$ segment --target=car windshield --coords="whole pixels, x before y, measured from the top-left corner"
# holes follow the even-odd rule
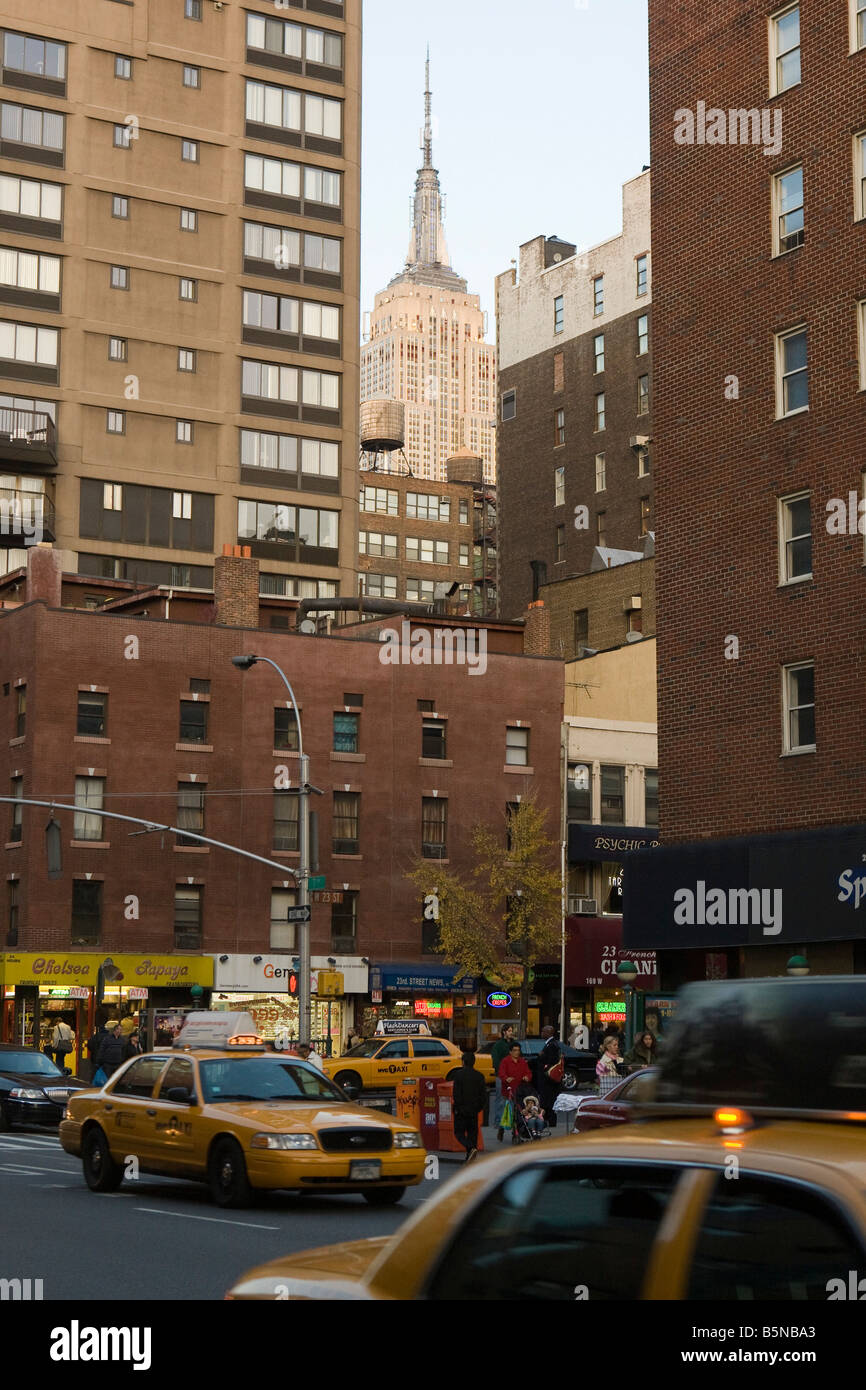
[[[22,1051],[24,1052],[0,1052],[0,1071],[8,1071],[20,1074],[28,1074],[49,1077],[62,1077],[63,1074],[47,1056],[38,1052]]]
[[[386,1039],[380,1038],[373,1040],[369,1040],[352,1048],[344,1055],[348,1057],[363,1058],[369,1058],[374,1056],[380,1049]]]
[[[324,1100],[331,1102],[344,1102],[348,1099],[330,1080],[313,1067],[286,1059],[278,1061],[257,1057],[206,1060],[199,1063],[204,1102]]]

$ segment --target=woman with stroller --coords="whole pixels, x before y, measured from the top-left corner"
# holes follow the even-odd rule
[[[510,1102],[512,1113],[517,1100],[518,1087],[522,1084],[532,1085],[532,1077],[527,1061],[523,1056],[519,1042],[515,1041],[511,1045],[507,1055],[500,1064],[498,1075],[501,1082],[502,1092],[506,1102]],[[504,1137],[504,1127],[501,1120],[497,1135],[498,1142],[502,1142]]]
[[[619,1053],[619,1042],[617,1036],[608,1036],[604,1042],[602,1052],[596,1067],[596,1074],[599,1086],[599,1096],[606,1096],[620,1080],[618,1065],[621,1061]]]

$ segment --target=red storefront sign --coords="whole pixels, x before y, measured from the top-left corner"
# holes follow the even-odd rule
[[[565,983],[567,987],[620,987],[616,972],[619,964],[626,959],[637,967],[638,973],[634,981],[635,987],[644,990],[658,990],[656,952],[626,950],[622,944],[622,919],[618,917],[600,918],[573,916],[566,919],[566,942]]]

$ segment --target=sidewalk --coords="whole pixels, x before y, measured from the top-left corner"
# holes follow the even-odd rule
[[[477,1162],[492,1154],[510,1152],[512,1148],[510,1131],[506,1131],[502,1143],[498,1143],[496,1127],[489,1125],[482,1128],[484,1148],[479,1150]],[[461,1164],[465,1162],[465,1154],[462,1150],[458,1152],[450,1152],[435,1150],[430,1150],[441,1162]],[[565,1116],[558,1116],[558,1124],[552,1132],[552,1137],[561,1138],[571,1133],[571,1126],[564,1123]]]

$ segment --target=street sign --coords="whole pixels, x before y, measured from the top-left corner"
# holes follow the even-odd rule
[[[344,900],[344,895],[342,891],[332,891],[317,891],[310,894],[311,900],[316,903],[337,904],[342,904]]]
[[[308,880],[308,891],[311,892],[324,890],[326,886],[326,878],[323,874],[318,876],[310,876]]]
[[[289,907],[287,911],[287,923],[305,923],[311,921],[311,909],[309,905],[303,905],[305,906]]]

